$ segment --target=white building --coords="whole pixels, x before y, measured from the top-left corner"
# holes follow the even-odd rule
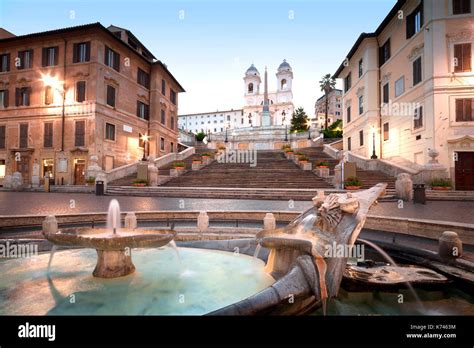
[[[203,132],[208,133],[215,133],[224,132],[226,128],[231,129],[253,127],[258,127],[262,125],[261,120],[263,110],[264,94],[264,87],[261,88],[262,80],[259,72],[256,67],[252,64],[247,70],[243,79],[245,88],[244,95],[244,105],[243,109],[235,109],[182,115],[178,115],[178,127],[183,130],[195,133]],[[290,65],[284,60],[277,69],[276,76],[276,90],[268,92],[269,106],[271,118],[271,125],[276,126],[285,124],[290,125],[292,114],[294,110],[292,88],[293,73]]]
[[[249,122],[243,116],[243,109],[235,110],[231,109],[231,110],[200,113],[181,115],[178,116],[178,128],[186,131],[195,133],[196,134],[200,132],[209,133],[207,132],[213,133],[224,132],[226,127],[230,129],[241,127],[245,127],[246,121]]]

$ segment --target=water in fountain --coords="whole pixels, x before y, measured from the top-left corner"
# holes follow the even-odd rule
[[[47,267],[47,273],[49,274],[50,272],[52,261],[55,253],[57,249],[57,246],[55,245],[53,245],[50,252],[50,256]]]
[[[396,267],[398,267],[397,263],[387,254],[384,250],[374,243],[364,239],[359,239],[357,240],[371,247],[372,248],[384,258],[387,262]],[[410,291],[413,295],[418,306],[422,309],[424,309],[423,305],[416,292],[413,287],[409,281],[406,281],[406,284]]]
[[[121,224],[121,214],[119,202],[115,199],[112,199],[109,204],[109,206],[107,216],[107,230],[113,231],[114,234],[120,230]]]
[[[252,255],[256,258],[258,258],[259,252],[260,254],[261,246],[262,245],[258,244],[257,245],[255,249],[254,255]]]

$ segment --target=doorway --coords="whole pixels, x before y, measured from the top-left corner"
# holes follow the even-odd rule
[[[461,190],[474,191],[474,152],[457,152],[457,161],[455,161],[455,180],[456,190]]]
[[[30,165],[30,158],[29,154],[23,153],[24,152],[20,153],[18,157],[17,154],[14,154],[14,159],[16,162],[16,171],[20,172],[22,174],[23,182],[24,184],[28,184],[30,181],[29,175]]]
[[[74,162],[74,184],[77,185],[85,185],[85,159],[75,159]]]

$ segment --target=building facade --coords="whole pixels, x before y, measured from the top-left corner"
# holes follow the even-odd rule
[[[342,90],[338,89],[333,89],[328,96],[328,125],[329,125],[337,120],[342,119]],[[321,129],[325,127],[326,100],[326,94],[318,98],[315,104],[315,113],[313,118],[311,118],[312,123],[312,127],[315,127]]]
[[[438,161],[448,169],[450,177],[458,190],[474,190],[474,115],[472,105],[474,98],[474,77],[473,64],[474,42],[474,0],[439,0],[411,1],[399,0],[374,33],[362,33],[334,76],[344,80],[343,111],[344,139],[344,149],[368,158],[374,157],[404,161],[416,165],[425,165],[430,161],[429,150],[435,150],[440,153]]]
[[[178,93],[185,91],[162,62],[156,59],[150,51],[128,30],[113,26],[106,28],[99,23],[19,36],[10,35],[6,32],[1,32],[0,41],[0,159],[0,174],[6,175],[21,171],[25,183],[31,183],[33,175],[42,179],[47,175],[57,184],[84,184],[89,158],[93,155],[98,156],[98,164],[106,171],[142,158],[144,154],[157,157],[176,150],[178,133],[177,127]]]
[[[206,133],[213,133],[224,132],[226,128],[231,129],[237,128],[245,126],[245,120],[243,116],[243,110],[232,110],[218,111],[213,112],[179,115],[178,124],[179,129],[194,133],[196,134],[201,132]]]

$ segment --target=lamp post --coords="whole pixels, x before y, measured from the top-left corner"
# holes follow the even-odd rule
[[[306,139],[311,140],[311,122],[309,118],[306,122],[306,124],[308,127],[308,138]]]
[[[208,128],[208,142],[211,142],[211,132]]]
[[[375,128],[376,127],[372,126],[372,131],[373,145],[373,149],[371,159],[376,159],[378,158],[376,154],[376,150],[375,147],[376,149],[375,138]]]
[[[284,123],[285,127],[285,141],[288,141],[287,129],[286,118],[286,113],[284,109],[282,112],[282,122]]]
[[[229,142],[228,141],[228,132],[229,124],[227,123],[225,127],[225,143]]]
[[[144,144],[143,149],[143,154],[142,161],[146,161],[147,160],[146,155],[147,151],[147,147],[149,140],[149,136],[147,134],[143,134],[141,137],[141,141],[142,140]]]

